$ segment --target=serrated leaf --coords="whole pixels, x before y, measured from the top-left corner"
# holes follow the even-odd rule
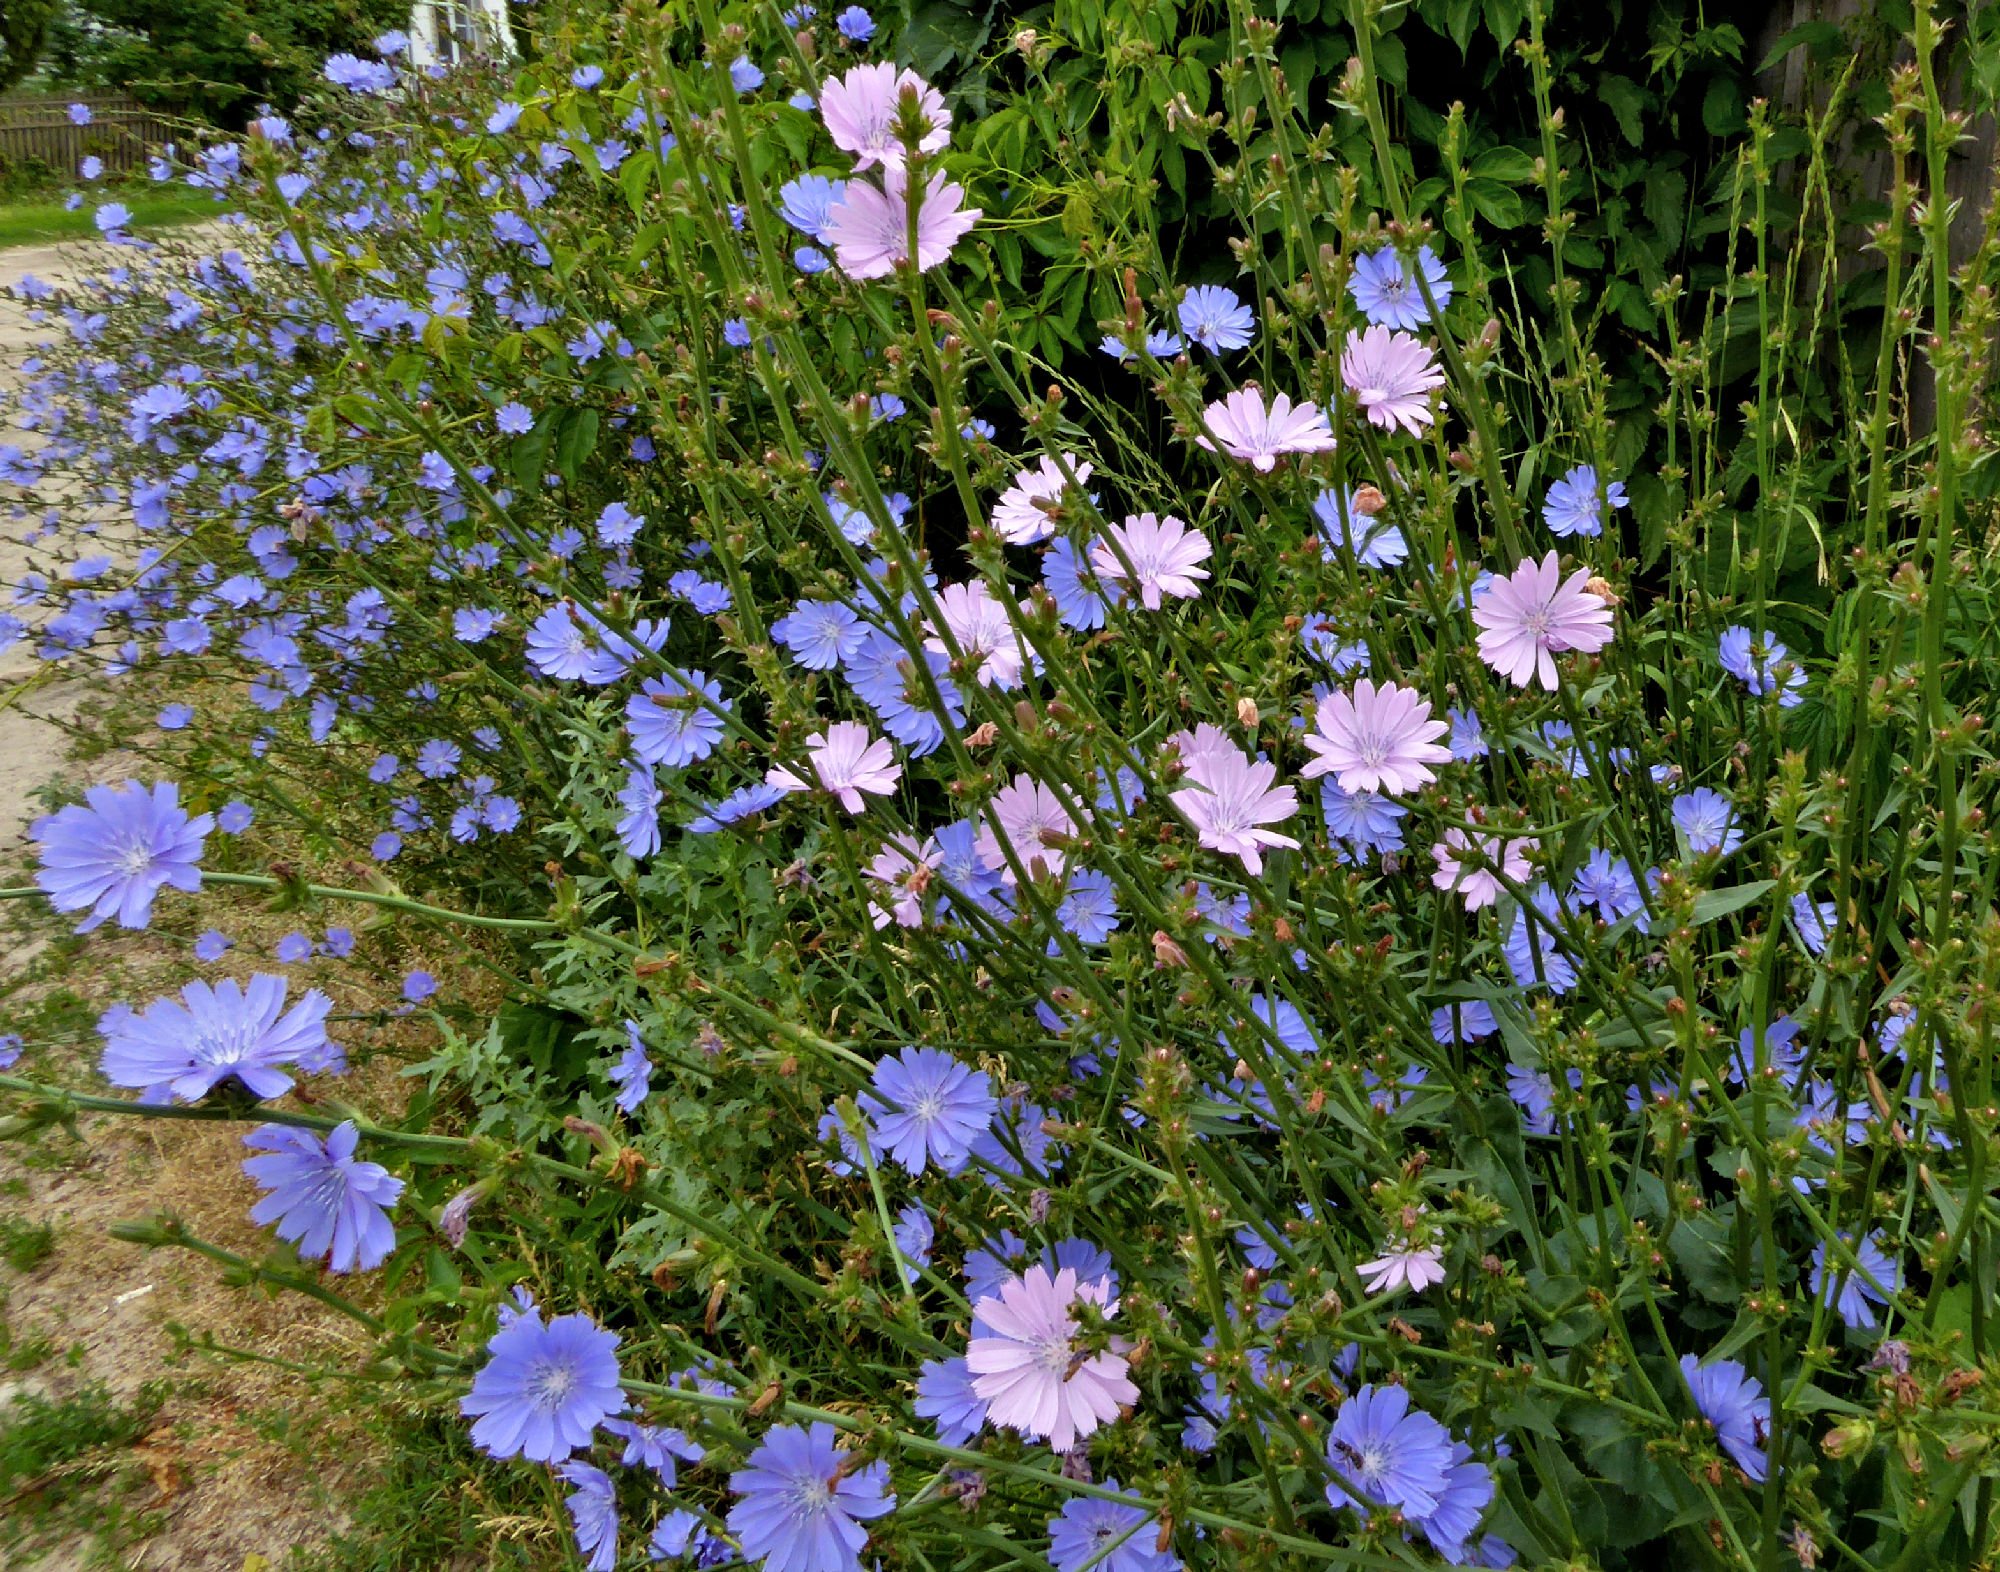
[[[1615,73],[1607,73],[1598,79],[1598,96],[1611,111],[1625,140],[1636,148],[1644,143],[1644,111],[1647,106],[1648,96],[1643,88],[1625,76]]]

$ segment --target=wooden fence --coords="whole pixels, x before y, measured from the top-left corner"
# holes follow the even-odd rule
[[[107,170],[120,172],[142,167],[150,151],[169,137],[168,123],[130,95],[116,91],[75,94],[0,94],[0,167],[35,160],[72,179],[84,157],[95,154]],[[91,110],[90,124],[79,125],[72,120],[70,106],[79,102]]]

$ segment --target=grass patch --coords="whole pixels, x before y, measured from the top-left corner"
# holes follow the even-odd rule
[[[383,1456],[373,1466],[370,1486],[349,1502],[353,1527],[316,1552],[296,1553],[286,1572],[400,1572],[409,1567],[477,1567],[483,1569],[531,1569],[568,1563],[545,1496],[531,1482],[494,1465],[474,1451],[455,1415],[395,1413],[386,1405],[370,1416],[370,1428],[378,1434]]]
[[[160,1386],[148,1385],[129,1406],[121,1404],[100,1386],[91,1385],[59,1400],[23,1393],[0,1410],[0,1546],[9,1565],[29,1565],[50,1547],[51,1536],[73,1531],[87,1537],[101,1564],[124,1548],[158,1529],[159,1514],[135,1509],[122,1485],[137,1472],[136,1460],[127,1450],[147,1435],[164,1395]]]
[[[94,238],[98,233],[92,217],[92,204],[88,203],[74,211],[66,211],[61,200],[32,200],[0,203],[0,248]],[[133,213],[132,231],[142,235],[154,227],[191,222],[216,215],[217,207],[210,193],[174,186],[124,193],[117,197]]]
[[[20,1273],[29,1273],[48,1259],[55,1249],[55,1234],[53,1226],[47,1222],[35,1223],[10,1215],[0,1215],[0,1262]]]

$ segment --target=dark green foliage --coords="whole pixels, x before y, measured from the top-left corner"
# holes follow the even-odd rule
[[[383,31],[408,25],[408,6],[401,0],[173,0],[77,0],[79,12],[102,30],[77,33],[72,70],[80,81],[128,89],[145,102],[230,125],[242,124],[266,102],[284,112],[313,81],[329,53],[362,51]]]
[[[0,7],[0,89],[10,88],[35,69],[59,6],[59,0],[6,0]]]

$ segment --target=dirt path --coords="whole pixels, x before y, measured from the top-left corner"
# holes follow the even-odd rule
[[[29,795],[57,773],[63,754],[63,734],[46,717],[72,715],[86,690],[81,682],[62,682],[42,688],[29,700],[0,709],[0,847],[12,847],[34,814]],[[113,254],[109,247],[62,248],[38,246],[0,250],[0,286],[12,286],[31,275],[52,283],[73,275],[81,257],[87,269],[97,263],[90,253]],[[49,325],[32,323],[16,306],[0,304],[0,384],[11,396],[21,359],[52,335]],[[0,531],[0,586],[17,583],[28,561],[15,527]],[[25,646],[0,656],[0,696],[41,666]],[[4,964],[19,965],[17,957]]]
[[[353,1368],[358,1350],[345,1321],[315,1308],[222,1286],[216,1267],[180,1252],[147,1250],[107,1238],[109,1224],[166,1209],[186,1218],[204,1237],[259,1260],[271,1243],[244,1215],[255,1193],[240,1173],[240,1132],[226,1127],[102,1119],[81,1122],[82,1141],[59,1129],[0,1145],[0,1565],[47,1572],[126,1567],[171,1572],[227,1572],[288,1565],[293,1549],[322,1547],[339,1528],[360,1445],[298,1378],[277,1367],[179,1354],[173,1327],[213,1332],[219,1342],[298,1364]],[[142,1001],[177,988],[190,972],[185,937],[105,931],[78,945],[50,914],[13,901],[0,916],[0,1029],[28,1039],[22,1073],[83,1084],[96,1057],[96,1015],[117,998]],[[114,755],[75,767],[55,720],[75,716],[91,684],[66,678],[0,708],[0,860],[13,884],[27,865],[26,826],[43,811],[32,794],[54,780],[77,784],[125,778],[131,764]],[[0,284],[31,273],[54,283],[122,258],[108,247],[0,251]],[[19,361],[52,332],[0,302],[0,389],[16,386]],[[42,666],[25,646],[0,657],[0,702]],[[16,583],[28,560],[13,525],[0,530],[0,585]],[[31,497],[37,515],[63,498]]]

